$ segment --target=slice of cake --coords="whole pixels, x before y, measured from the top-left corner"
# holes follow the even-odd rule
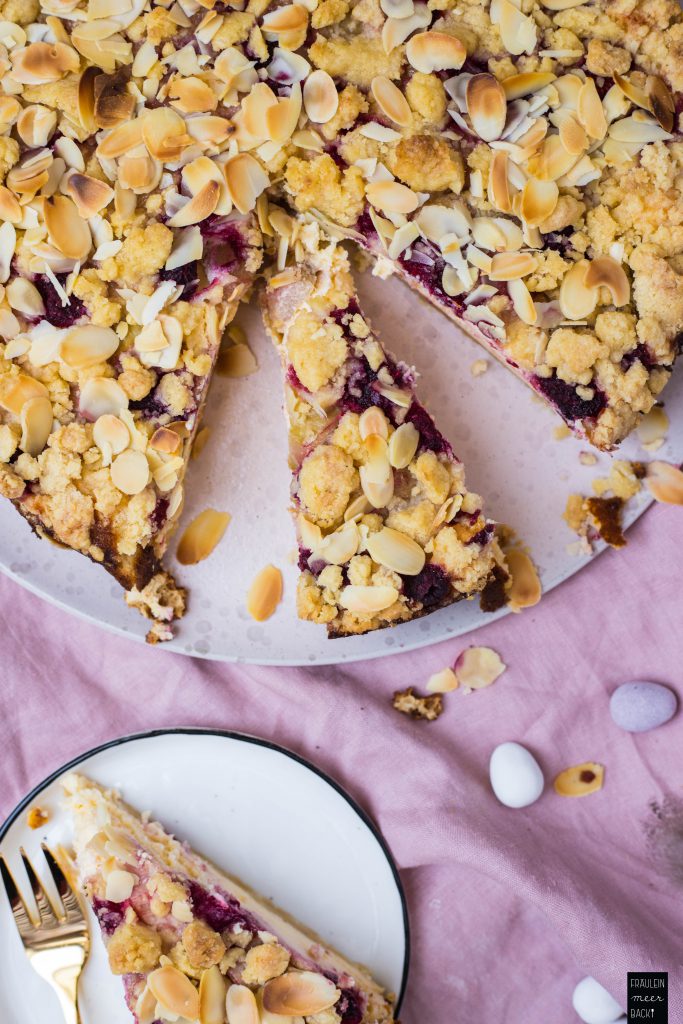
[[[281,355],[285,384],[285,404],[289,425],[293,509],[296,517],[299,551],[298,611],[302,618],[326,624],[331,637],[357,634],[412,619],[482,591],[495,576],[497,549],[493,523],[484,516],[481,497],[466,490],[463,465],[415,395],[413,371],[386,353],[360,309],[346,253],[340,245],[323,237],[316,222],[289,221],[289,243],[296,260],[269,279],[264,300],[265,323]],[[271,210],[272,222],[282,224],[282,210]]]
[[[235,880],[223,874],[158,824],[126,806],[116,792],[108,791],[83,776],[71,775],[64,782],[67,804],[73,817],[75,857],[80,881],[98,919],[112,972],[122,977],[126,1002],[137,1024],[172,1024],[178,1020],[208,1024],[338,1024],[392,1024],[391,1000],[365,969],[348,961]]]
[[[675,42],[683,24],[681,7],[673,2],[658,10],[649,5],[575,0],[467,0],[458,4],[384,0],[379,4],[321,5],[314,11],[305,54],[314,69],[304,83],[304,105],[320,142],[292,154],[285,169],[285,189],[297,211],[313,211],[377,256],[380,277],[394,271],[521,377],[565,419],[575,432],[605,450],[617,445],[656,401],[670,375],[683,331],[683,306],[680,111],[683,73]]]

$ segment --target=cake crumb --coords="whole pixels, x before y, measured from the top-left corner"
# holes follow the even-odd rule
[[[33,830],[39,829],[49,821],[49,814],[45,809],[38,806],[34,806],[29,809],[27,816],[27,826]]]
[[[443,702],[442,695],[437,693],[429,696],[421,696],[415,693],[412,686],[403,691],[396,691],[393,696],[392,706],[401,713],[413,718],[434,721],[443,713]]]
[[[471,365],[470,370],[472,377],[478,377],[486,373],[489,367],[489,361],[485,359],[478,359]]]
[[[579,454],[579,462],[584,466],[595,466],[598,460],[595,454],[591,452],[585,451],[581,451]]]
[[[554,439],[559,441],[567,438],[571,436],[571,432],[567,424],[562,423],[554,428],[553,433]]]
[[[568,499],[564,518],[570,528],[580,536],[584,544],[577,549],[576,554],[591,553],[591,530],[609,545],[615,548],[624,547],[627,543],[622,526],[622,514],[625,501],[620,497],[586,497],[573,493]]]

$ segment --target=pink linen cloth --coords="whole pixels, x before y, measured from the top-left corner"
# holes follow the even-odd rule
[[[593,974],[624,1005],[627,970],[669,970],[670,1022],[683,1020],[683,712],[661,729],[635,736],[618,730],[609,717],[608,696],[620,682],[644,678],[667,683],[683,695],[683,552],[680,510],[660,507],[650,511],[629,533],[629,546],[622,552],[609,552],[530,609],[429,649],[349,666],[291,669],[225,665],[190,659],[113,636],[47,605],[5,578],[0,578],[3,682],[0,697],[0,742],[3,750],[0,818],[51,770],[86,749],[118,735],[158,727],[184,725],[230,728],[270,738],[320,765],[364,805],[381,828],[399,865],[410,908],[414,957],[402,1017],[404,1024],[567,1024],[578,1021],[571,1007],[572,989],[584,974]],[[411,721],[390,706],[393,690],[423,685],[432,673],[452,663],[462,649],[472,644],[491,645],[509,668],[487,691],[446,694],[444,715],[434,723]],[[531,808],[511,811],[495,801],[487,777],[492,748],[506,739],[522,742],[538,757],[548,782],[542,798]],[[604,790],[581,799],[560,798],[552,791],[552,779],[561,769],[590,759],[606,765]]]

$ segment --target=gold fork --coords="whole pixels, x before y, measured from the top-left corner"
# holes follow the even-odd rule
[[[78,982],[89,951],[89,930],[80,900],[71,885],[65,872],[49,849],[43,844],[42,849],[60,900],[59,904],[55,903],[46,892],[24,850],[19,850],[34,897],[38,916],[31,913],[4,859],[0,855],[0,872],[15,922],[28,957],[34,969],[52,987],[58,998],[67,1024],[80,1024],[81,1020],[78,1005]]]

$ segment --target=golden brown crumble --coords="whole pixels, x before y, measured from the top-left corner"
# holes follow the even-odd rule
[[[443,712],[443,699],[441,694],[423,696],[416,693],[413,687],[408,687],[405,691],[395,691],[392,702],[393,707],[401,713],[413,718],[429,721],[435,721]]]

